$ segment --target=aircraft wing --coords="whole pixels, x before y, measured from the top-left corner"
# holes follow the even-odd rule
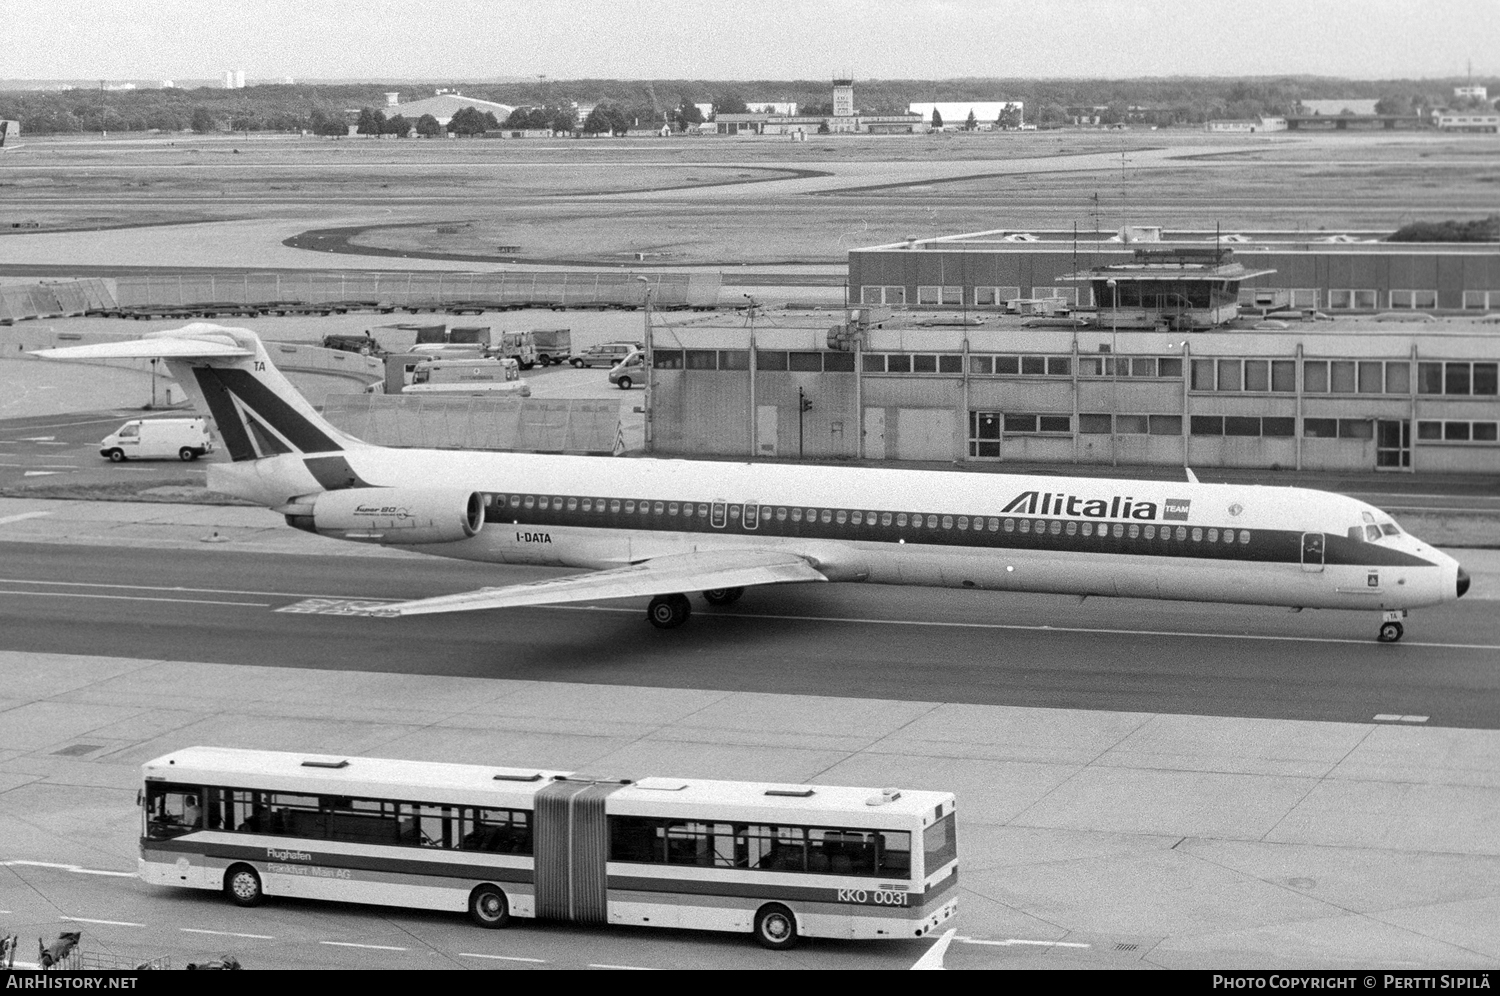
[[[578,575],[393,604],[382,607],[380,615],[410,615],[586,601],[793,582],[827,581],[825,576],[796,554],[775,551],[753,550],[717,550],[663,556],[627,566]]]

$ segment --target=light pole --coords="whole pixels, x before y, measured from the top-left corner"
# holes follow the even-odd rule
[[[643,275],[635,278],[644,284],[644,402],[644,449],[649,454],[654,451],[654,430],[653,391],[654,369],[652,305],[654,289],[650,281]]]
[[[1112,466],[1118,466],[1118,389],[1119,359],[1117,347],[1118,317],[1118,294],[1117,281],[1113,278],[1109,278],[1106,285],[1111,289],[1112,301],[1112,327],[1111,350],[1112,392],[1111,415],[1111,446]]]
[[[750,455],[752,459],[759,453],[758,436],[758,412],[756,394],[756,378],[757,368],[756,357],[755,322],[757,303],[751,295],[745,293],[744,298],[748,301],[749,355],[749,383],[748,400],[750,431]]]

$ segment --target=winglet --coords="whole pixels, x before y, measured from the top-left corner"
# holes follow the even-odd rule
[[[1197,477],[1190,467],[1185,466],[1184,469],[1189,483],[1195,485],[1200,483]]]

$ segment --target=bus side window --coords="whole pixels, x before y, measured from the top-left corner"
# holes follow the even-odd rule
[[[878,874],[906,877],[910,875],[911,863],[911,833],[899,831],[880,831],[879,835],[879,862],[877,870]]]
[[[457,818],[456,808],[416,803],[413,807],[413,824],[410,839],[403,838],[403,843],[411,843],[426,847],[454,848],[454,824]]]
[[[627,816],[610,816],[608,820],[610,843],[609,860],[640,863],[661,863],[664,859],[661,843],[663,829],[659,821],[651,818]]]

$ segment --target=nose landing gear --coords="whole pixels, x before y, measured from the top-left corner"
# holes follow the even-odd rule
[[[1399,641],[1404,633],[1404,628],[1400,620],[1406,615],[1405,610],[1384,611],[1382,621],[1377,638],[1380,643],[1393,643]]]

